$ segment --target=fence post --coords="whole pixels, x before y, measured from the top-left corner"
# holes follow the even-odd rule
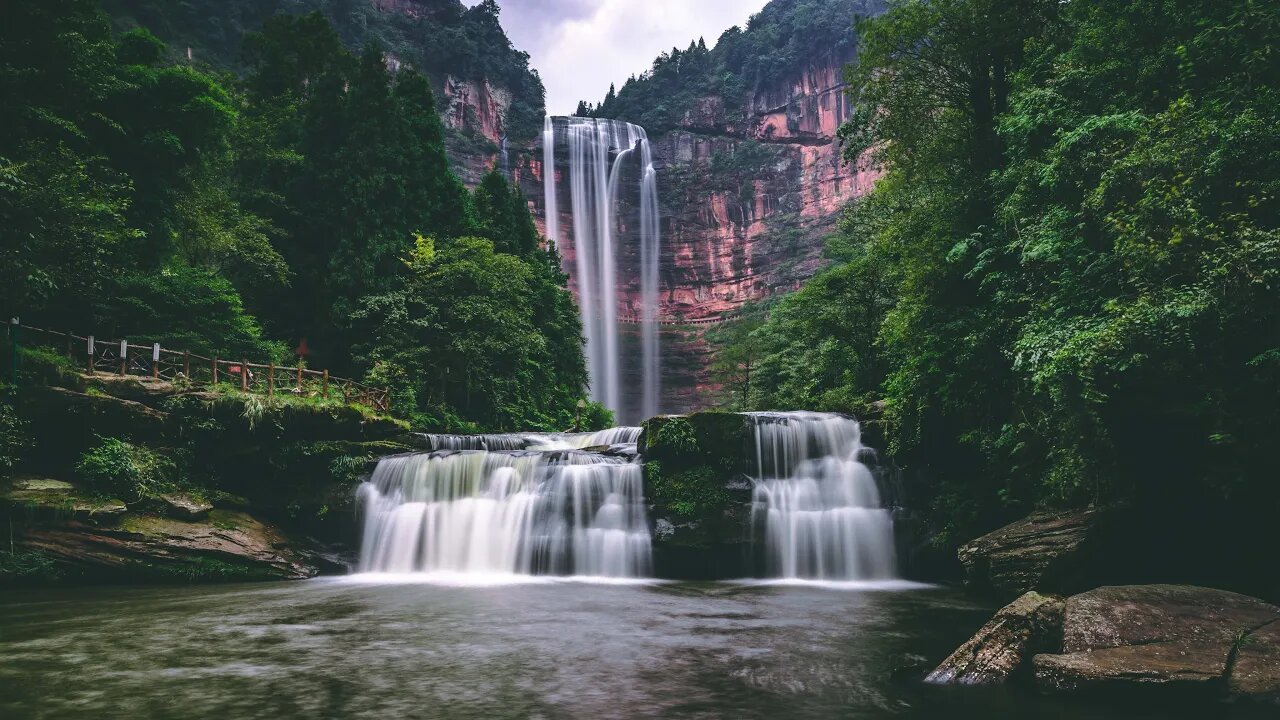
[[[190,351],[184,351],[184,368],[183,373],[185,378],[189,381],[191,380],[190,359]]]
[[[16,385],[18,381],[19,357],[20,331],[20,321],[18,317],[13,317],[10,322],[9,335],[12,356],[11,361],[11,382]]]
[[[152,354],[151,374],[153,379],[159,379],[159,362],[161,349],[159,343],[153,343]]]
[[[69,330],[66,334],[66,350],[68,359],[73,359],[73,335]]]
[[[343,397],[344,403],[350,404],[351,382],[348,378],[345,382],[343,386]]]
[[[323,378],[322,395],[324,399],[328,399],[329,393],[329,370],[326,368],[323,372]]]
[[[301,394],[302,390],[303,380],[303,364],[302,360],[299,360],[297,371],[297,378],[296,389],[297,393]]]
[[[248,391],[248,366],[247,359],[242,359],[240,369],[241,389],[244,393]]]
[[[119,357],[120,361],[119,370],[119,375],[124,377],[127,373],[127,360],[128,344],[127,340],[121,340],[120,345],[120,353]]]
[[[268,396],[274,396],[275,378],[275,366],[274,361],[269,361],[268,368]]]
[[[91,335],[87,338],[88,370],[91,375],[95,374],[96,354],[95,339],[93,335]]]
[[[390,402],[390,390],[389,386],[383,388],[383,407],[380,409],[384,412],[389,412]]]
[[[218,359],[216,355],[212,358],[211,368],[212,366],[211,383],[211,388],[217,385],[218,379]]]

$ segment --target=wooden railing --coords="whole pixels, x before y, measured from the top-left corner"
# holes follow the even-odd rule
[[[142,376],[170,382],[184,380],[193,385],[230,385],[246,392],[272,396],[278,393],[305,397],[340,398],[345,402],[359,404],[384,412],[389,411],[390,395],[388,388],[376,388],[348,379],[331,376],[328,370],[311,370],[298,366],[252,363],[243,358],[238,360],[212,357],[164,348],[158,343],[142,344],[121,340],[102,341],[92,336],[81,336],[71,333],[11,323],[7,326],[12,342],[15,329],[21,331],[21,343],[39,344],[65,354],[72,362],[83,363],[88,373]]]

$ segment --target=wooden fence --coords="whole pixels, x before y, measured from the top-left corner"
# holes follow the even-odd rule
[[[348,379],[331,376],[328,370],[319,371],[297,366],[251,363],[244,359],[225,359],[163,348],[159,343],[140,344],[122,340],[104,341],[71,333],[10,323],[8,327],[11,337],[15,329],[22,331],[21,342],[41,345],[65,354],[72,361],[83,364],[87,372],[140,376],[169,381],[184,379],[191,384],[212,387],[220,384],[238,387],[242,391],[272,396],[277,393],[308,397],[341,398],[344,402],[360,404],[385,412],[389,410],[390,394],[388,388],[376,388]]]

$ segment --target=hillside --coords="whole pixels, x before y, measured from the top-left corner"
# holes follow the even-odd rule
[[[484,172],[498,160],[502,139],[521,144],[535,140],[544,114],[544,88],[536,71],[530,69],[528,55],[513,47],[500,25],[497,3],[487,2],[468,9],[458,0],[191,0],[182,4],[157,0],[102,0],[117,32],[145,26],[168,44],[172,55],[220,70],[244,72],[241,44],[245,34],[259,30],[266,19],[277,13],[301,14],[320,11],[328,18],[346,46],[356,53],[372,42],[383,48],[392,64],[408,65],[428,75],[446,128],[447,145],[454,169],[469,186],[477,185]]]

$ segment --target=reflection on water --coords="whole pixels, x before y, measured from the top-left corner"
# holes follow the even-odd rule
[[[985,718],[998,717],[1095,718],[1171,717],[1168,708],[1065,707],[1060,700],[1004,690],[938,688],[889,680],[890,671],[913,653],[936,662],[984,621],[990,612],[944,589],[835,590],[821,587],[674,583],[621,585],[553,581],[466,587],[385,581],[320,580],[303,583],[206,588],[117,588],[0,594],[0,718],[589,718],[622,717],[734,718],[819,717]]]

